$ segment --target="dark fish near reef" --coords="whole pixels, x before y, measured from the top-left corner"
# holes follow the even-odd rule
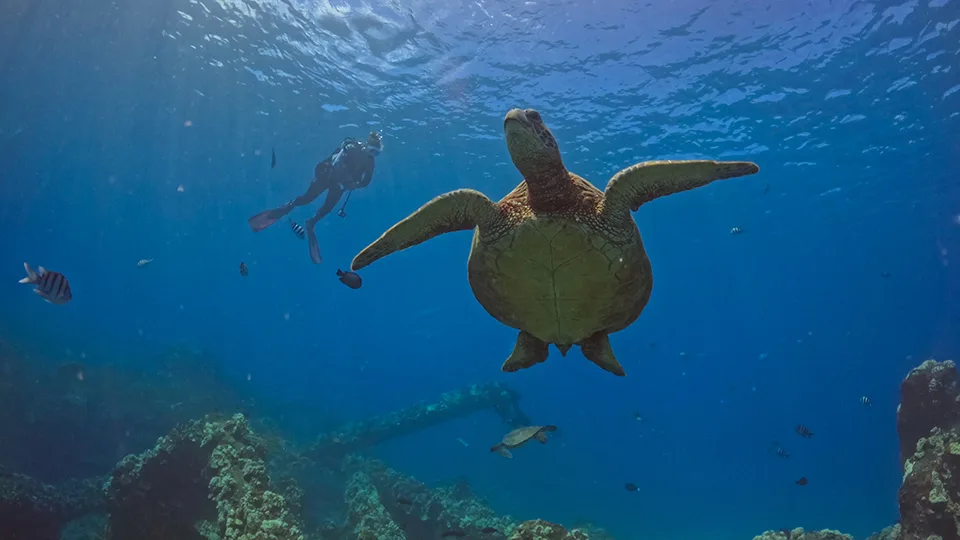
[[[397,502],[402,505],[412,505],[413,501],[408,498],[404,496],[400,496],[397,498]]]
[[[275,152],[275,149],[272,148],[271,155],[271,169],[275,168],[276,164],[277,164],[277,160]]]
[[[496,528],[488,526],[483,528],[481,532],[485,534],[492,534],[500,532],[496,529]]]
[[[797,425],[795,429],[796,433],[802,437],[807,438],[813,437],[814,433],[809,430],[806,426],[801,425]]]
[[[808,481],[806,477],[801,477],[800,479],[795,482],[797,484],[801,486],[804,486],[808,484]]]
[[[22,284],[31,284],[35,285],[34,292],[49,303],[61,305],[69,302],[72,298],[72,294],[69,283],[65,276],[57,272],[48,271],[42,266],[39,267],[39,273],[34,271],[25,261],[24,267],[28,275],[18,282]]]
[[[631,483],[625,483],[625,488],[627,491],[634,492],[638,491],[638,487],[635,484]]]
[[[353,289],[359,289],[362,285],[362,281],[361,277],[357,274],[349,271],[345,272],[339,269],[337,271],[337,276],[339,277],[339,281],[343,283],[349,287]]]
[[[289,221],[291,228],[297,237],[301,239],[301,240],[305,238],[305,232],[304,228],[291,219]]]
[[[452,529],[444,532],[440,535],[442,539],[443,538],[462,538],[468,534],[464,531],[456,529]]]
[[[240,263],[239,271],[241,276],[246,277],[249,273],[247,265],[243,262]]]

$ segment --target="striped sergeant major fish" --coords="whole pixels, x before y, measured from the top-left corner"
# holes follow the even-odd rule
[[[289,221],[291,228],[298,238],[303,239],[305,238],[305,231],[303,227],[291,219]]]
[[[48,302],[54,304],[65,304],[72,299],[72,294],[69,283],[65,276],[57,272],[48,271],[44,267],[40,266],[38,272],[34,271],[25,261],[24,267],[28,275],[18,282],[22,284],[31,284],[35,285],[34,292]]]

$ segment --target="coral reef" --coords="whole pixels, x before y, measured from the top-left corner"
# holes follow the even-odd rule
[[[542,520],[538,519],[521,523],[509,538],[511,540],[590,540],[590,537],[583,531],[576,529],[568,532],[564,527]]]
[[[884,529],[880,532],[870,536],[866,540],[899,540],[901,537],[901,526],[898,524],[891,526]]]
[[[853,540],[852,536],[833,530],[826,529],[819,531],[806,531],[802,528],[796,528],[792,530],[785,529],[777,531],[765,531],[762,535],[754,537],[754,540]]]
[[[315,540],[430,540],[453,537],[505,540],[509,538],[586,539],[589,534],[541,521],[518,524],[508,516],[499,516],[462,481],[433,489],[379,462],[352,454],[377,443],[490,407],[511,427],[531,423],[521,410],[517,393],[500,384],[474,385],[441,395],[437,400],[341,427],[319,437],[305,452],[298,452],[275,434],[276,419],[260,414],[251,421],[267,435],[256,434],[245,415],[228,416],[218,411],[255,410],[251,404],[226,387],[212,356],[177,347],[151,361],[122,366],[90,365],[72,361],[58,363],[27,356],[0,340],[0,423],[6,429],[0,443],[0,461],[39,475],[28,476],[0,469],[0,540],[302,540],[306,540],[301,514],[311,515]],[[49,485],[65,477],[84,475],[86,470],[111,471],[106,477]],[[203,420],[191,420],[211,411]]]
[[[0,538],[7,540],[37,540],[58,539],[62,527],[69,521],[102,508],[104,503],[100,489],[99,480],[71,481],[58,486],[51,486],[29,477],[0,469],[0,523],[2,527]]]
[[[509,426],[516,427],[530,424],[529,420],[519,407],[519,395],[499,382],[479,385],[472,385],[463,389],[445,393],[434,403],[422,403],[384,415],[357,422],[353,422],[320,437],[305,454],[312,459],[328,463],[335,462],[348,454],[405,434],[424,429],[433,425],[461,417],[486,408],[493,408]]]
[[[197,539],[213,537],[223,540],[304,540],[297,519],[290,512],[283,497],[270,489],[262,443],[251,431],[244,417],[238,414],[228,420],[196,421],[177,429],[159,440],[154,448],[142,454],[124,458],[105,485],[110,514],[108,529],[110,539]],[[198,526],[199,522],[216,522],[213,532],[209,523]]]
[[[958,389],[958,375],[955,364],[951,361],[937,362],[933,360],[928,360],[911,371],[901,384],[901,403],[898,408],[897,421],[897,428],[900,441],[900,450],[901,466],[917,451],[917,442],[936,428],[947,430],[957,425],[960,420],[960,411]]]
[[[906,540],[919,540],[935,536],[945,538],[960,538],[960,424],[960,405],[957,400],[957,388],[958,374],[953,361],[937,362],[929,360],[910,372],[902,385],[902,402],[898,414],[898,432],[901,438],[901,452],[905,454],[903,482],[899,494],[901,521],[901,539]]]
[[[447,531],[466,534],[472,537],[503,540],[516,526],[510,518],[499,516],[474,494],[466,483],[461,481],[450,487],[431,489],[418,481],[394,471],[381,462],[356,456],[348,456],[342,467],[350,476],[346,491],[348,518],[354,539],[424,539],[435,538]]]

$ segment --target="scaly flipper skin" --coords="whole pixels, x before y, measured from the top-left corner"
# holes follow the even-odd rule
[[[714,181],[749,175],[757,173],[760,169],[755,163],[732,161],[722,162],[707,160],[692,160],[690,161],[651,161],[636,164],[620,171],[611,178],[605,190],[604,214],[613,217],[620,215],[629,215],[628,210],[636,211],[641,205],[660,197],[704,186]]]
[[[507,372],[514,372],[519,370],[528,368],[536,364],[546,361],[549,355],[548,344],[538,339],[528,332],[521,331],[518,336],[514,349],[512,353],[505,362],[502,367],[502,371]]]
[[[614,355],[607,333],[598,333],[579,343],[583,356],[603,369],[618,376],[625,376],[625,371]]]
[[[423,206],[415,212],[389,229],[379,238],[359,253],[352,261],[351,269],[356,271],[387,255],[408,248],[445,233],[495,225],[503,219],[494,202],[480,192],[470,189],[460,189],[437,197]]]

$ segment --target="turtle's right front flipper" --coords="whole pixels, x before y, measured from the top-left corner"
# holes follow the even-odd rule
[[[418,244],[444,233],[472,229],[478,226],[483,227],[494,224],[502,218],[494,202],[480,192],[470,189],[462,189],[441,195],[429,202],[412,214],[389,229],[378,239],[362,251],[352,260],[351,269],[356,271],[387,255]]]

